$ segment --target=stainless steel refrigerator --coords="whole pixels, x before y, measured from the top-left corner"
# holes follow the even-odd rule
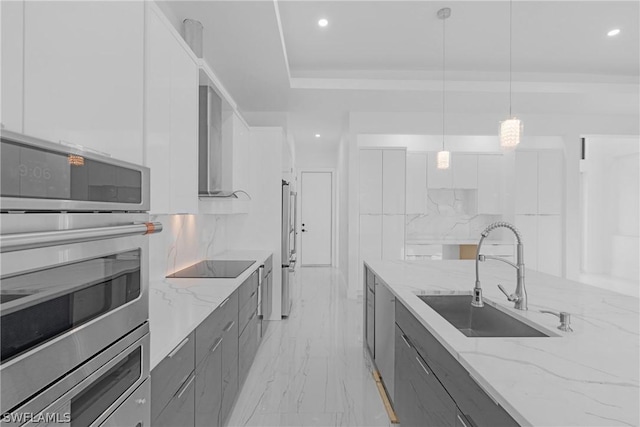
[[[297,194],[291,191],[289,183],[283,180],[282,183],[282,217],[281,236],[282,240],[281,244],[282,252],[282,318],[288,317],[291,311],[292,302],[291,295],[291,277],[294,273],[296,260],[296,206]]]

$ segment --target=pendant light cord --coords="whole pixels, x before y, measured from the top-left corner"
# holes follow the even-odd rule
[[[509,5],[509,118],[513,117],[512,116],[512,0],[510,0]]]
[[[445,37],[446,39],[445,32],[446,18],[442,19],[443,25],[443,38],[442,61],[442,151],[444,151],[445,144]]]

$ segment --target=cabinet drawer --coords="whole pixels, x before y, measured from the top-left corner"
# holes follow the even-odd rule
[[[239,384],[242,385],[247,376],[256,354],[258,346],[258,324],[257,311],[254,311],[250,318],[244,331],[239,338],[239,352],[238,365]]]
[[[238,322],[236,321],[227,326],[223,336],[223,340],[221,345],[222,355],[222,399],[220,415],[220,424],[224,425],[233,406],[238,389],[238,353],[239,349],[238,342]]]
[[[221,425],[220,414],[221,410],[222,394],[222,336],[219,341],[217,340],[209,351],[202,364],[196,369],[195,406],[195,426],[210,427],[215,427]]]
[[[411,344],[431,368],[436,376],[456,403],[467,420],[471,421],[476,425],[505,426],[518,426],[514,419],[486,393],[472,378],[466,370],[444,347],[408,310],[403,304],[396,300],[396,322],[401,329],[408,338]]]
[[[240,308],[239,315],[239,334],[242,334],[253,313],[256,311],[258,301],[257,288],[250,297],[243,307]]]
[[[241,310],[244,306],[255,293],[257,293],[258,283],[258,272],[256,269],[242,284],[238,289],[239,307]]]
[[[155,419],[165,407],[189,377],[194,370],[195,351],[194,338],[194,333],[192,332],[158,365],[154,368],[151,374],[151,420]]]
[[[195,420],[194,416],[195,404],[195,373],[191,373],[185,382],[175,395],[171,399],[167,405],[158,416],[157,418],[153,419],[152,426],[158,427],[193,426]]]
[[[264,263],[264,269],[263,276],[265,276],[271,272],[273,268],[273,256],[269,256],[265,262]]]
[[[229,322],[234,320],[234,314],[238,312],[238,292],[235,291],[210,315],[196,328],[195,337],[195,363],[197,367],[204,359],[207,355],[211,346],[215,343],[217,339],[222,337],[224,328]]]

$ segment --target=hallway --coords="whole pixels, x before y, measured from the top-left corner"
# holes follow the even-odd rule
[[[250,372],[229,420],[231,426],[390,426],[389,420],[371,374],[370,363],[365,356],[362,340],[362,300],[348,299],[346,286],[336,268],[315,268],[307,267],[298,269],[292,288],[293,298],[293,308],[288,320],[270,322]]]

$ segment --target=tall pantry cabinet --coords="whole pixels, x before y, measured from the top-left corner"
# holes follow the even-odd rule
[[[404,259],[405,223],[406,149],[362,149],[358,152],[360,156],[359,187],[359,278],[362,279],[362,262],[366,259],[381,259],[400,260]]]

